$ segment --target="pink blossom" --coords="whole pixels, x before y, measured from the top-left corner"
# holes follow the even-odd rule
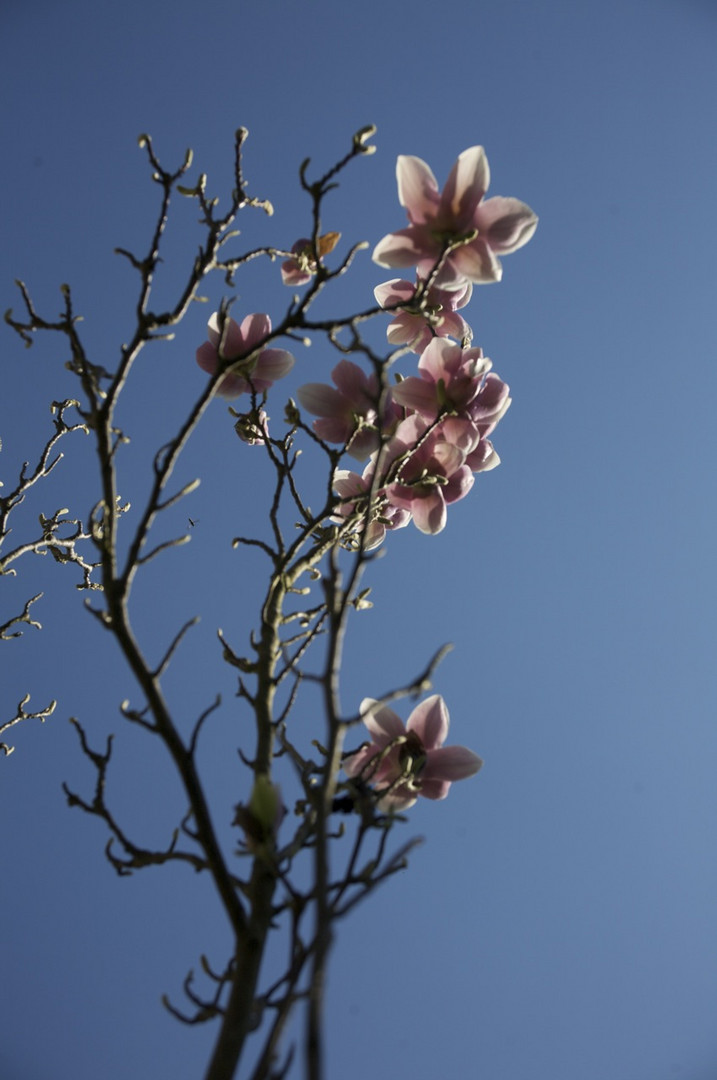
[[[310,259],[307,254],[311,249],[311,241],[306,238],[301,238],[290,248],[296,257],[284,261],[281,266],[281,272],[283,283],[288,286],[299,286],[307,283],[312,279],[315,269],[310,269]]]
[[[376,407],[380,391],[376,374],[367,375],[357,364],[343,359],[333,370],[331,376],[336,388],[322,383],[308,383],[298,389],[297,396],[303,407],[320,418],[313,422],[313,430],[324,441],[346,445],[347,452],[358,460],[365,460],[380,444],[380,435]],[[386,407],[381,427],[385,428],[398,418],[397,410],[389,403]]]
[[[486,375],[478,392],[469,403],[466,410],[467,414],[480,432],[482,438],[492,433],[500,419],[504,416],[511,403],[508,386],[493,372]]]
[[[420,377],[410,376],[393,388],[393,396],[398,403],[417,412],[426,419],[434,420],[443,412],[465,415],[470,405],[480,393],[484,378],[492,366],[480,348],[463,349],[458,345],[443,338],[434,338],[421,354],[418,365]]]
[[[456,244],[446,257],[434,284],[445,289],[463,288],[465,282],[485,283],[499,281],[503,273],[498,256],[514,252],[528,242],[537,227],[538,218],[527,205],[515,198],[497,197],[484,200],[490,178],[489,166],[483,147],[475,145],[460,154],[441,193],[430,166],[415,156],[399,156],[397,163],[399,199],[408,212],[409,226],[383,238],[374,250],[373,260],[384,267],[402,267],[417,266],[419,276],[426,278],[447,249]]]
[[[432,286],[428,289],[421,311],[399,310],[387,327],[387,339],[391,345],[406,345],[415,352],[421,353],[435,336],[461,339],[470,334],[470,327],[456,311],[469,303],[473,285],[468,281],[462,289],[449,291]],[[394,279],[376,287],[373,292],[377,302],[382,308],[402,303],[411,304],[421,284],[399,279]]]
[[[402,811],[414,805],[419,795],[436,801],[446,797],[452,782],[475,775],[483,763],[473,751],[461,746],[443,747],[449,728],[449,714],[441,695],[432,695],[414,709],[405,725],[393,710],[369,698],[363,700],[360,710],[372,740],[344,761],[343,769],[352,778],[358,777],[371,784],[379,797],[378,806],[381,810]]]
[[[466,457],[478,447],[480,435],[469,421],[447,420],[430,430],[428,423],[416,415],[412,415],[402,422],[381,453],[381,468],[389,482],[382,490],[391,506],[409,511],[417,528],[422,532],[433,535],[443,530],[447,519],[447,506],[465,497],[475,482]]]
[[[284,262],[281,267],[282,281],[288,286],[297,286],[305,284],[313,277],[317,269],[317,265],[314,255],[314,247],[312,241],[307,238],[301,238],[291,248],[294,257]],[[340,238],[341,234],[337,232],[330,232],[316,238],[316,250],[320,259],[334,249]]]
[[[285,350],[273,348],[262,349],[257,352],[257,348],[271,334],[271,321],[267,314],[251,314],[246,316],[240,325],[227,315],[223,321],[220,312],[214,312],[207,323],[209,340],[197,349],[196,360],[201,369],[212,375],[226,367],[230,369],[220,380],[217,387],[217,393],[229,399],[253,390],[258,393],[268,390],[274,382],[288,373],[295,361],[293,356]]]
[[[383,541],[387,531],[404,527],[410,523],[411,516],[409,511],[394,506],[388,505],[384,496],[379,492],[374,493],[375,503],[368,517],[368,526],[366,510],[373,479],[374,467],[371,462],[361,475],[349,470],[336,470],[333,479],[333,487],[340,500],[332,520],[339,524],[361,512],[355,523],[355,533],[367,532],[364,539],[364,550],[369,551],[379,546]]]

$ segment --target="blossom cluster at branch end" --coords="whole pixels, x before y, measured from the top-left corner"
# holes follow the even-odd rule
[[[399,812],[413,806],[419,796],[433,800],[441,800],[447,796],[452,783],[475,775],[482,766],[482,759],[468,748],[461,746],[444,747],[449,728],[449,713],[441,695],[432,695],[414,709],[405,725],[396,713],[387,706],[377,706],[375,699],[367,698],[362,701],[360,710],[371,740],[345,759],[343,765],[344,771],[349,777],[362,780],[372,786],[377,796],[378,809],[387,812]]]
[[[503,275],[499,256],[510,254],[526,244],[535,232],[539,220],[530,207],[517,199],[500,196],[484,199],[491,178],[488,161],[483,146],[475,146],[461,152],[441,193],[432,170],[421,158],[399,155],[396,169],[400,203],[406,208],[410,225],[384,237],[375,248],[372,259],[381,266],[401,268],[416,266],[419,279],[433,277],[432,284],[445,290],[464,289],[466,281],[479,284],[499,281]]]
[[[272,348],[261,348],[262,343],[270,337],[272,327],[270,317],[265,314],[249,314],[239,324],[232,318],[219,312],[214,312],[208,322],[208,341],[197,349],[196,360],[200,368],[209,374],[214,375],[225,368],[230,368],[217,384],[217,394],[227,398],[234,398],[247,392],[263,393],[290,371],[296,360],[287,350]]]
[[[371,458],[362,475],[344,469],[335,474],[334,487],[339,497],[335,522],[355,518],[365,551],[381,543],[388,529],[400,528],[412,520],[423,533],[436,534],[446,526],[447,506],[463,498],[474,484],[474,474],[497,467],[500,460],[488,437],[510,405],[509,388],[491,369],[491,362],[479,348],[471,348],[473,331],[459,312],[471,298],[473,284],[499,281],[503,272],[498,256],[512,253],[529,242],[539,222],[532,209],[515,198],[485,198],[490,176],[484,148],[475,145],[459,155],[442,193],[429,166],[417,157],[399,156],[397,166],[399,200],[408,212],[409,226],[385,237],[374,249],[373,260],[386,267],[416,267],[416,282],[395,278],[376,287],[373,293],[380,306],[394,313],[386,334],[390,344],[419,354],[418,372],[379,392],[374,378],[363,375],[358,367],[345,361],[332,374],[336,389],[311,383],[298,393],[303,406],[321,418],[314,422],[315,434],[329,442],[342,442],[350,454],[361,461],[371,451]]]
[[[327,442],[343,444],[345,451],[358,460],[369,460],[362,473],[341,469],[334,474],[334,489],[338,497],[334,519],[339,525],[351,520],[355,536],[363,532],[363,549],[372,550],[384,540],[386,531],[404,527],[412,520],[420,531],[433,535],[444,529],[449,505],[465,497],[473,486],[474,474],[495,468],[500,460],[489,437],[510,405],[509,388],[491,369],[491,362],[479,348],[464,349],[447,338],[434,338],[421,354],[417,374],[381,391],[376,375],[367,376],[358,365],[343,359],[332,372],[333,386],[311,383],[299,388],[297,396],[304,408],[320,417],[312,424],[318,437]]]

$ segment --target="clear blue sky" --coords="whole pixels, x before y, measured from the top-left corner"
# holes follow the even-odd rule
[[[506,259],[502,285],[478,289],[466,315],[515,399],[495,438],[503,464],[478,482],[439,537],[397,533],[373,576],[376,608],[355,622],[342,691],[347,707],[413,675],[444,640],[457,643],[435,680],[450,708],[454,737],[486,758],[480,776],[454,788],[447,802],[416,806],[404,836],[425,835],[408,872],[393,879],[342,927],[329,982],[330,1079],[495,1080],[713,1080],[717,1075],[717,747],[715,653],[715,242],[717,6],[709,0],[458,0],[450,5],[304,0],[26,4],[4,0],[0,13],[2,189],[1,307],[17,306],[13,278],[25,278],[43,312],[59,311],[59,283],[71,282],[95,358],[110,367],[131,330],[134,281],[111,249],[145,244],[155,199],[136,136],[149,131],[164,162],[177,164],[188,145],[217,194],[230,187],[232,133],[240,123],[250,129],[245,166],[255,194],[272,198],[278,213],[247,224],[247,243],[285,243],[308,231],[308,209],[295,175],[304,156],[325,167],[343,153],[355,129],[375,122],[377,155],[357,163],[333,201],[329,227],[370,244],[404,223],[393,180],[397,153],[424,157],[442,182],[459,151],[481,142],[492,166],[491,193],[521,197],[541,216],[529,247]],[[47,725],[16,729],[14,757],[0,762],[1,1080],[196,1080],[212,1034],[178,1027],[159,1006],[203,950],[220,962],[225,939],[221,913],[199,879],[167,869],[118,880],[104,860],[102,825],[66,808],[60,782],[89,792],[92,779],[65,718],[77,714],[98,741],[117,730],[118,784],[111,794],[139,834],[162,844],[182,804],[155,748],[122,727],[115,704],[136,693],[68,581],[53,567],[25,567],[25,579],[48,589],[43,632],[3,647],[0,703],[5,713],[28,688],[38,703],[57,696],[59,708]],[[203,623],[172,689],[192,715],[221,688],[231,702],[233,679],[216,664],[215,626],[243,633],[258,587],[254,570],[228,575],[216,546],[239,532],[257,485],[217,402],[192,452],[205,480],[189,511],[200,520],[189,562],[170,556],[137,618],[144,635],[202,610]],[[134,392],[129,475],[164,440],[203,382],[193,359],[209,311],[197,305],[175,341],[149,358]],[[8,330],[3,336],[2,475],[34,452],[50,398],[73,393],[58,344],[46,339],[27,353]],[[206,768],[227,808],[244,795],[231,748],[240,741],[227,719],[207,748]],[[280,312],[288,297],[268,267],[238,285],[238,310]],[[32,515],[86,492],[87,467],[74,452]],[[167,251],[166,288],[179,281],[197,242],[186,203]],[[359,308],[387,274],[363,256],[344,298]],[[315,349],[302,355],[293,384],[325,378],[335,359]]]

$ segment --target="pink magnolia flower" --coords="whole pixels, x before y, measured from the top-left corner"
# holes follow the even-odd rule
[[[419,795],[436,801],[446,797],[452,782],[476,775],[483,762],[473,751],[461,746],[443,747],[449,728],[449,714],[441,695],[432,695],[414,709],[405,725],[393,710],[385,706],[376,707],[376,700],[368,698],[363,700],[360,710],[372,740],[344,761],[343,767],[348,777],[359,777],[373,786],[379,796],[378,807],[382,810],[402,811],[414,805]]]
[[[281,267],[281,271],[283,283],[288,286],[297,286],[305,284],[313,277],[317,269],[317,264],[315,260],[312,241],[307,238],[301,238],[291,248],[294,257],[284,262]],[[337,232],[329,232],[317,238],[316,248],[320,259],[334,249],[340,238],[341,234]]]
[[[360,511],[360,515],[355,523],[355,530],[357,534],[365,531],[364,550],[369,551],[379,546],[385,538],[386,531],[406,527],[411,519],[410,511],[387,504],[385,497],[378,491],[375,495],[375,504],[367,518],[366,509],[373,479],[374,465],[370,462],[362,476],[350,470],[336,470],[333,479],[333,487],[340,500],[332,519],[335,523],[340,524]]]
[[[469,421],[447,420],[430,430],[427,422],[414,414],[399,424],[395,434],[381,453],[380,466],[389,481],[382,490],[392,507],[409,511],[417,528],[424,533],[434,535],[443,530],[447,519],[447,506],[465,497],[473,486],[474,480],[471,467],[467,463],[467,458],[479,445],[480,435]]]
[[[418,364],[420,377],[409,376],[393,388],[393,396],[398,403],[417,412],[426,419],[434,421],[443,411],[465,416],[470,405],[480,393],[484,379],[492,365],[480,348],[463,349],[458,345],[443,338],[434,338],[421,354]]]
[[[426,294],[424,310],[418,312],[399,310],[387,327],[387,339],[391,345],[406,345],[415,352],[421,353],[435,336],[461,339],[470,333],[470,327],[456,311],[469,303],[473,286],[468,281],[463,288],[450,291],[431,286]],[[401,279],[393,279],[374,288],[375,299],[382,308],[401,303],[411,304],[420,285]]]
[[[397,163],[399,199],[408,212],[409,226],[383,238],[374,250],[373,260],[384,267],[417,267],[419,275],[426,278],[449,245],[458,244],[447,256],[434,284],[445,289],[463,288],[465,282],[485,283],[501,280],[502,268],[498,256],[513,253],[529,241],[537,226],[538,218],[526,204],[514,198],[494,197],[484,201],[490,178],[489,166],[483,147],[475,145],[459,155],[444,189],[440,193],[434,174],[425,162],[414,156],[399,156]]]
[[[240,325],[233,319],[226,315],[223,327],[220,312],[214,312],[207,323],[209,340],[197,349],[196,360],[201,369],[212,375],[225,367],[231,369],[220,380],[217,387],[217,393],[230,399],[252,390],[258,393],[268,390],[274,382],[288,373],[295,361],[294,357],[285,350],[273,348],[262,349],[251,359],[247,359],[271,333],[271,321],[267,314],[251,314],[246,316]]]
[[[466,410],[467,414],[480,432],[482,439],[492,433],[500,419],[505,415],[511,403],[508,386],[493,372],[487,374],[478,392],[468,405]]]
[[[299,286],[307,283],[313,278],[314,270],[310,269],[310,260],[307,254],[311,249],[311,241],[306,238],[301,238],[292,246],[291,250],[295,257],[284,261],[281,266],[281,274],[283,283],[288,286]]]
[[[348,453],[358,460],[365,460],[380,444],[380,435],[376,407],[379,391],[378,381],[374,373],[367,375],[356,363],[342,359],[330,374],[336,388],[320,383],[308,383],[298,389],[297,396],[302,406],[310,412],[319,417],[313,424],[314,431],[324,441],[346,445]],[[398,418],[398,411],[389,403],[386,408],[381,426],[385,428]]]

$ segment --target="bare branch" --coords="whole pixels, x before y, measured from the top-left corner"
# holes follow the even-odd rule
[[[42,722],[53,713],[57,705],[57,701],[53,699],[47,707],[36,711],[26,711],[25,707],[30,700],[31,695],[27,693],[17,706],[15,716],[11,719],[0,724],[0,735],[13,726],[25,720],[32,719],[38,719]],[[4,742],[0,742],[0,750],[5,756],[9,756],[15,749]]]

